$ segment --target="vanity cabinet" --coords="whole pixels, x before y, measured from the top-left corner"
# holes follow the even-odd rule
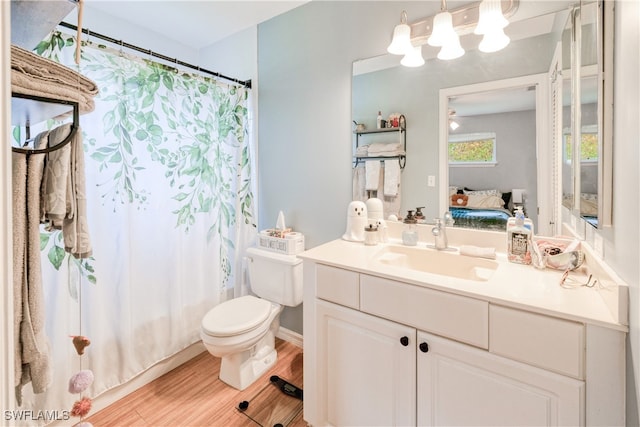
[[[569,378],[505,358],[447,339],[418,331],[419,350],[417,357],[417,426],[496,426],[500,425],[517,426],[529,425],[542,426],[583,426],[582,408],[584,397],[584,382]]]
[[[594,364],[605,363],[602,357],[609,358],[623,347],[624,334],[609,334],[602,328],[589,329],[585,324],[494,304],[486,301],[363,273],[305,261],[305,281],[311,280],[315,285],[305,289],[305,420],[312,426],[375,425],[466,426],[473,425],[533,425],[540,426],[625,425],[620,404],[610,412],[601,409],[603,394],[592,386],[614,371],[598,373],[588,367],[587,356],[593,353]],[[605,334],[612,347],[600,353],[587,345],[588,337],[594,336],[592,347],[603,343],[596,334]],[[616,386],[615,395],[620,396],[620,387]],[[593,382],[588,394],[588,378]]]
[[[320,408],[320,422],[312,425],[355,426],[402,426],[415,425],[416,415],[416,354],[415,350],[416,334],[415,329],[320,300],[317,306],[318,343],[317,365],[318,392],[311,395],[318,400]]]

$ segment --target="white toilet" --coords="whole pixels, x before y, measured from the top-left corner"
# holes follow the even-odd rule
[[[223,302],[207,312],[202,321],[201,328],[201,338],[208,351],[214,356],[222,358],[219,379],[237,389],[242,390],[249,386],[276,362],[275,335],[279,327],[279,316],[284,306],[298,306],[302,301],[302,260],[293,255],[286,255],[257,248],[247,248],[249,281],[252,292],[259,297],[248,295]]]

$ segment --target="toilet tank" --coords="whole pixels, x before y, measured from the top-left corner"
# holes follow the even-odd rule
[[[253,247],[247,249],[249,281],[252,292],[261,298],[280,304],[288,306],[297,306],[302,302],[303,292],[302,260],[293,255],[287,255]]]

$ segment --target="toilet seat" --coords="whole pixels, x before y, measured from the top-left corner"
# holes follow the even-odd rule
[[[228,337],[246,333],[255,329],[262,325],[269,317],[272,310],[272,305],[269,301],[248,295],[224,302],[216,306],[205,315],[202,322],[202,331],[208,335],[216,337]]]

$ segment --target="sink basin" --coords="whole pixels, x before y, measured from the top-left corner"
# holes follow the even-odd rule
[[[498,267],[498,263],[491,260],[464,256],[457,253],[417,247],[388,245],[375,255],[375,261],[388,266],[469,280],[480,281],[488,281]]]

